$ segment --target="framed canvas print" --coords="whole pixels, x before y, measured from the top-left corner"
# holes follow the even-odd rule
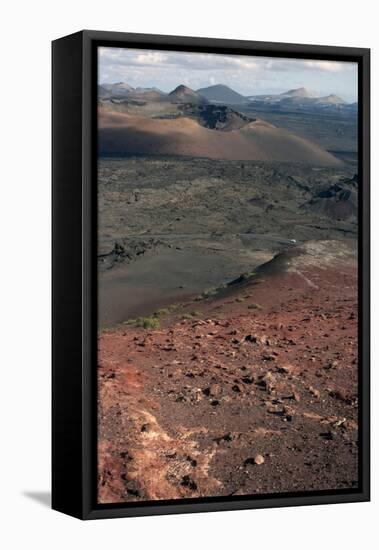
[[[360,501],[369,500],[369,51],[365,49],[85,31],[53,41],[53,508],[82,519]]]

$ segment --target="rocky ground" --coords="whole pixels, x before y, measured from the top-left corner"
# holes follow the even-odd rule
[[[351,488],[358,484],[357,409],[357,263],[353,241],[345,240],[313,241],[280,254],[250,277],[242,278],[213,295],[199,300],[194,297],[176,310],[162,314],[154,328],[142,328],[126,325],[101,333],[99,337],[98,387],[99,391],[98,501],[104,503],[254,494]]]
[[[312,167],[299,163],[259,162],[254,161],[230,161],[173,157],[100,158],[99,163],[98,221],[99,225],[99,270],[105,270],[119,262],[132,260],[152,250],[170,245],[188,248],[191,244],[190,235],[209,237],[221,243],[232,235],[249,234],[273,235],[283,239],[295,238],[298,242],[313,239],[338,238],[355,235],[357,230],[356,201],[357,181],[355,168],[344,166],[337,168]],[[261,248],[267,249],[267,243]]]
[[[292,163],[264,162],[238,162],[204,159],[188,159],[176,157],[144,157],[100,158],[99,163],[98,209],[99,233],[98,265],[99,269],[99,323],[104,328],[140,315],[149,315],[155,308],[186,299],[188,295],[228,281],[254,269],[291,245],[311,240],[355,238],[357,233],[357,195],[358,183],[355,168],[344,166],[337,168],[324,168]]]

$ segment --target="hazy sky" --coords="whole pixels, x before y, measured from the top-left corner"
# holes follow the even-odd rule
[[[157,87],[168,93],[181,83],[195,89],[221,83],[227,85],[243,95],[252,95],[270,93],[279,93],[293,88],[304,87],[318,96],[322,96],[334,93],[349,101],[357,101],[357,64],[342,62],[228,55],[147,50],[100,47],[99,52],[99,83],[126,82],[134,87]]]

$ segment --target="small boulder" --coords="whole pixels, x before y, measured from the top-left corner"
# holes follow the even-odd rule
[[[309,388],[310,393],[317,399],[321,398],[320,397],[320,391],[316,389],[311,386]]]
[[[271,372],[267,372],[265,375],[260,378],[259,385],[260,385],[270,392],[274,389],[275,382],[275,378],[273,374]]]
[[[291,398],[297,402],[300,402],[301,398],[299,393],[295,390],[293,390]]]
[[[294,374],[296,370],[296,367],[293,365],[289,363],[285,363],[287,364],[280,365],[277,370],[281,373],[286,374]]]

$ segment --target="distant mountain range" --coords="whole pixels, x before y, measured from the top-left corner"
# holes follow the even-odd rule
[[[199,89],[198,88],[197,93],[203,96],[213,103],[238,105],[248,102],[247,98],[225,85],[219,84]]]
[[[312,95],[306,88],[302,87],[301,88],[293,89],[287,91],[280,94],[280,96],[284,98],[286,97],[290,97],[303,98],[312,97]]]
[[[145,94],[157,94],[163,97],[167,95],[156,87],[137,87],[135,88],[124,82],[120,82],[112,84],[105,83],[98,86],[98,92],[99,98],[104,99],[124,99],[129,98],[135,96],[142,96]]]
[[[353,113],[357,111],[357,103],[348,103],[336,94],[318,97],[303,87],[293,89],[277,94],[264,94],[244,96],[224,84],[219,84],[194,90],[182,83],[169,93],[165,93],[156,87],[133,87],[124,81],[112,84],[105,83],[98,86],[99,99],[108,99],[125,100],[134,99],[138,101],[168,101],[178,103],[190,103],[198,105],[211,103],[221,105],[243,105],[261,110],[265,108],[272,110],[294,109],[299,110],[318,110],[323,109],[344,111]]]
[[[207,98],[203,96],[199,93],[184,85],[180,85],[168,94],[169,98],[173,101],[182,103],[203,104],[209,103],[208,102]]]
[[[323,110],[331,110],[340,111],[348,113],[353,113],[357,111],[357,103],[348,103],[336,94],[332,94],[321,97],[317,97],[305,88],[294,89],[278,94],[266,94],[247,96],[251,106],[259,109],[257,110],[265,109],[277,111],[284,110],[316,111]]]
[[[299,89],[294,89],[278,94],[268,94],[248,96],[248,100],[256,102],[277,103],[287,103],[308,104],[312,103],[323,104],[332,104],[336,105],[341,104],[346,104],[345,100],[334,94],[322,97],[317,97],[305,88],[297,88]]]
[[[108,95],[114,97],[122,97],[135,90],[134,89],[134,88],[124,82],[117,82],[119,83],[109,84],[105,83],[100,86],[102,94],[104,95]]]

